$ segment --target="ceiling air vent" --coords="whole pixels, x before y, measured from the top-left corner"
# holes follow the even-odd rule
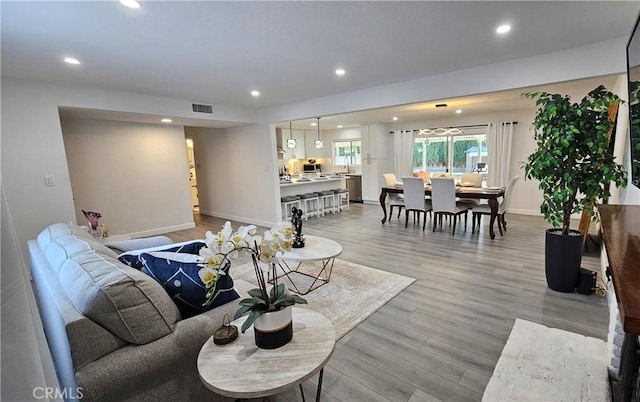
[[[213,106],[211,105],[199,104],[193,103],[192,106],[192,110],[194,113],[198,113],[213,114]]]

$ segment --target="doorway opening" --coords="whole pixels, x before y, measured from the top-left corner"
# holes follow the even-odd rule
[[[189,176],[189,180],[193,210],[199,213],[199,207],[198,192],[196,170],[196,165],[193,140],[190,138],[186,138],[186,142],[187,156]]]

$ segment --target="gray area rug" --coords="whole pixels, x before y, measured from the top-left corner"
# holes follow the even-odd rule
[[[364,320],[413,283],[415,279],[338,259],[336,259],[329,283],[317,288],[306,295],[302,296],[308,301],[308,305],[296,305],[296,307],[307,308],[321,313],[330,319],[335,326],[337,340],[342,337]],[[232,278],[244,280],[253,284],[257,284],[252,263],[248,263],[241,265],[232,265],[230,272]],[[323,269],[319,262],[305,262],[301,267],[302,272],[315,273]],[[311,281],[306,277],[297,274],[294,279],[299,288],[309,288]],[[242,298],[248,297],[242,294]]]

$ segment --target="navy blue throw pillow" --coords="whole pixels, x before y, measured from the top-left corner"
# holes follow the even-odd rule
[[[196,261],[197,255],[181,253],[161,252],[141,253],[139,258],[142,262],[142,271],[155,279],[163,286],[180,311],[183,318],[187,318],[201,313],[236,299],[240,297],[234,288],[233,280],[229,274],[230,262],[224,268],[225,275],[220,276],[216,283],[213,301],[208,307],[202,306],[206,299],[207,289],[197,273],[201,268]]]
[[[119,255],[118,259],[125,264],[131,267],[139,270],[142,269],[142,262],[139,256],[143,253],[158,252],[172,252],[176,253],[199,254],[200,249],[206,245],[202,240],[193,240],[190,241],[154,247],[126,252]]]

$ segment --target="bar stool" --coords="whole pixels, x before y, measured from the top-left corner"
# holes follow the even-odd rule
[[[300,195],[293,195],[291,196],[287,196],[281,197],[281,205],[283,209],[283,215],[282,213],[283,220],[289,220],[291,217],[291,211],[292,207],[301,208]]]
[[[320,217],[320,205],[318,193],[306,193],[300,195],[300,202],[303,204],[304,220],[307,221],[309,216],[315,216]]]
[[[320,212],[323,217],[326,212],[330,212],[334,214],[336,213],[335,194],[333,190],[326,190],[318,192],[319,196],[320,204]]]
[[[349,210],[349,201],[350,203],[349,195],[349,191],[346,189],[334,189],[335,199],[335,204],[337,212],[341,212],[344,208],[345,209]],[[346,204],[343,203],[343,196],[346,196]]]

